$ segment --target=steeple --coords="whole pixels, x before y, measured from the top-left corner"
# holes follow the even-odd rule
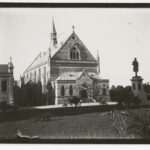
[[[54,22],[53,17],[52,20],[52,24],[51,37],[51,45],[54,46],[57,44],[57,35]]]

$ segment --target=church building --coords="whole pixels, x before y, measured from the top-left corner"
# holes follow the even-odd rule
[[[68,38],[64,41],[59,42],[57,38],[57,34],[55,26],[54,21],[52,21],[52,28],[50,40],[50,46],[47,51],[41,52],[39,54],[33,61],[29,66],[23,73],[24,81],[26,83],[31,80],[35,82],[41,81],[42,85],[42,91],[46,93],[46,86],[49,79],[50,79],[54,89],[55,93],[55,104],[63,104],[69,97],[76,96],[80,97],[82,99],[89,100],[102,101],[102,100],[106,101],[110,101],[109,90],[109,79],[100,79],[100,60],[98,55],[96,60],[78,36],[74,30],[74,26],[72,32]]]

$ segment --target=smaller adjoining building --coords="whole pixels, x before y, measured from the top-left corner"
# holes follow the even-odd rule
[[[7,102],[9,104],[13,105],[13,86],[14,82],[13,71],[14,67],[11,59],[10,57],[10,62],[7,64],[0,64],[0,102]]]
[[[83,101],[88,99],[90,103],[91,102],[95,100],[98,101],[104,101],[106,102],[110,100],[109,93],[109,80],[100,79],[99,75],[95,73],[91,72],[87,72],[84,68],[83,71],[79,72],[67,72],[63,73],[56,79],[54,83],[55,87],[55,92],[56,104],[63,103],[64,103],[64,99],[65,100],[69,97],[74,96],[72,95],[80,97]]]

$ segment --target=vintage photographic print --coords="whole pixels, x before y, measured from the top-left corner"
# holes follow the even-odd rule
[[[119,142],[136,143],[150,143],[150,71],[149,67],[150,61],[150,6],[146,7],[133,7],[121,5],[119,7],[116,5],[85,4],[81,5],[69,4],[57,4],[53,5],[49,3],[44,5],[39,4],[17,5],[1,5],[0,10],[0,142],[3,143],[92,143],[115,143]]]

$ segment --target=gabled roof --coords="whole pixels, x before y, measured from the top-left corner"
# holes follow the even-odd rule
[[[29,71],[35,67],[44,63],[48,63],[49,50],[48,52],[48,50],[46,51],[40,52],[38,55],[28,67],[24,72],[24,73],[28,71]],[[50,52],[51,50],[50,54],[51,52],[51,56],[52,58],[55,54],[55,52],[56,54],[63,45],[63,42],[56,44],[55,47],[51,48],[53,47],[50,47]]]
[[[100,77],[95,73],[91,72],[87,72],[84,70],[81,72],[67,72],[60,74],[60,76],[56,79],[57,81],[60,80],[68,80],[66,81],[72,80],[76,80],[80,79],[80,78],[85,71],[88,75],[90,77],[88,78],[93,78],[100,79]]]
[[[55,80],[77,80],[82,73],[83,72],[67,72],[60,74],[60,76]]]
[[[68,60],[68,50],[74,45],[75,45],[79,48],[81,57],[81,60],[88,61],[96,61],[95,59],[83,43],[79,38],[75,32],[72,32],[72,33],[60,48],[55,54],[54,54],[52,59],[59,60]],[[73,39],[74,38],[76,39]]]
[[[82,60],[85,61],[94,61],[96,62],[95,58],[92,55],[82,42],[79,38],[75,32],[71,32],[73,33],[63,42],[61,42],[55,45],[55,47],[50,47],[50,51],[52,60],[66,60],[67,62],[68,58],[68,52],[69,48],[73,45],[75,45],[79,48],[81,57],[81,62]],[[24,72],[24,73],[34,68],[35,67],[48,62],[48,58],[49,54],[48,49],[47,51],[41,52],[39,54],[29,66]],[[75,37],[75,39],[72,38]]]
[[[78,78],[79,80],[81,78],[83,74],[87,74],[88,77],[90,78],[90,77],[87,71],[86,72],[86,68],[85,70],[84,68],[82,72]]]
[[[1,64],[0,67],[0,73],[8,73],[8,65],[6,64]]]
[[[40,52],[39,54],[34,60],[28,67],[24,72],[24,73],[28,71],[29,71],[35,67],[44,63],[47,63],[48,61],[48,52],[44,51],[46,52]]]

